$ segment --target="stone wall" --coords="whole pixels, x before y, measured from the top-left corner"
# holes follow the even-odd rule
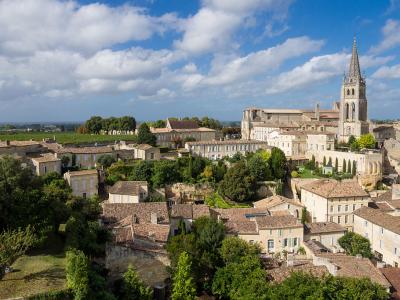
[[[181,203],[203,200],[209,195],[214,194],[214,189],[208,184],[196,184],[174,183],[176,184],[165,186],[165,193],[167,198],[176,198],[180,204]]]

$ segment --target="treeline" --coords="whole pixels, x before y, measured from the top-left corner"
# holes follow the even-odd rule
[[[190,233],[182,226],[179,234],[171,238],[167,246],[167,251],[171,261],[172,299],[196,299],[197,295],[204,293],[215,296],[219,299],[252,299],[269,300],[292,299],[360,299],[370,300],[387,299],[388,295],[384,287],[372,282],[368,278],[359,279],[340,277],[334,277],[329,274],[319,279],[307,273],[295,272],[279,284],[271,281],[260,258],[260,248],[255,244],[251,244],[237,237],[225,237],[223,224],[207,217],[203,217],[196,220],[193,224]]]
[[[136,128],[136,119],[130,116],[125,116],[117,118],[118,117],[103,118],[99,116],[93,116],[77,129],[77,133],[87,133],[98,134],[102,131],[106,132],[114,130],[121,131],[134,131]]]
[[[249,153],[245,156],[238,153],[231,158],[227,157],[218,161],[212,161],[208,159],[200,157],[186,157],[178,158],[173,161],[166,160],[156,161],[139,161],[132,163],[117,162],[107,169],[107,175],[106,180],[107,184],[111,185],[120,180],[130,180],[147,181],[151,187],[156,188],[179,182],[192,183],[202,183],[207,182],[213,185],[219,192],[223,196],[233,201],[240,202],[245,202],[253,199],[259,181],[271,180],[280,181],[286,177],[287,171],[287,162],[284,153],[278,148],[273,148],[271,152],[261,150],[254,153]]]
[[[172,120],[176,120],[175,121],[179,120],[188,121],[193,121],[197,123],[199,127],[204,127],[213,129],[218,130],[222,130],[223,126],[220,121],[217,120],[206,116],[201,118],[195,117],[186,117],[180,118],[172,117],[168,119]],[[162,128],[166,127],[166,122],[163,120],[156,120],[158,121],[149,122],[145,122],[147,123],[149,127],[160,128]]]

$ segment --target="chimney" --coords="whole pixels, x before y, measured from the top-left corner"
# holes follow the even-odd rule
[[[154,224],[158,224],[158,222],[157,213],[153,212],[151,214],[151,223]]]

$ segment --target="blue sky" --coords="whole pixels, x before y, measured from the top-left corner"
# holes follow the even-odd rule
[[[400,0],[377,1],[323,0],[294,1],[290,0],[205,0],[199,1],[177,0],[98,1],[26,0],[0,0],[0,122],[25,121],[82,121],[93,115],[109,116],[132,115],[139,120],[151,120],[173,116],[209,116],[223,120],[240,120],[243,109],[252,106],[270,108],[312,108],[318,101],[325,107],[338,100],[343,72],[347,70],[353,37],[357,37],[362,70],[367,78],[367,92],[370,118],[400,118]]]

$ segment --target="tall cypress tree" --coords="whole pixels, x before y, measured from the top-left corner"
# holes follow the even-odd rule
[[[343,173],[346,173],[346,161],[347,160],[343,159],[342,170]]]

